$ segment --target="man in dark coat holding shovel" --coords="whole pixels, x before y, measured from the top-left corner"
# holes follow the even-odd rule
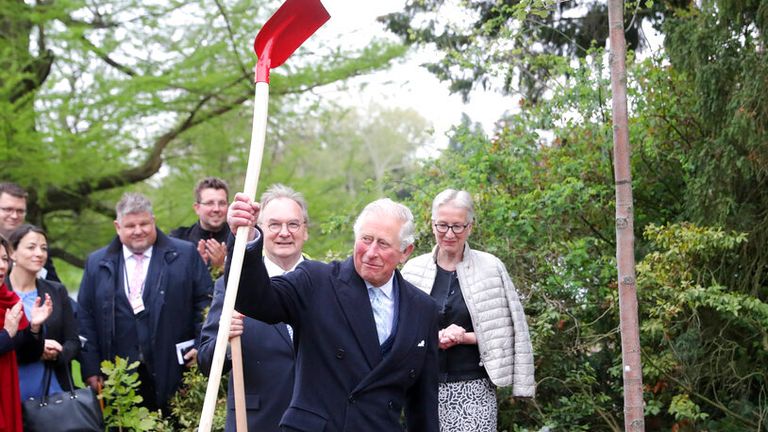
[[[328,264],[305,260],[293,272],[270,279],[262,258],[263,234],[259,229],[251,229],[237,296],[236,310],[265,322],[284,322],[292,326],[297,349],[296,382],[292,400],[280,423],[283,431],[402,431],[401,415],[404,411],[408,431],[437,432],[437,330],[438,309],[434,301],[402,278],[396,267],[407,259],[413,249],[413,216],[407,207],[387,199],[371,202],[359,215],[354,227],[355,243],[353,258]],[[245,194],[238,194],[227,213],[232,233],[242,226],[253,227],[260,210]]]
[[[248,430],[262,432],[276,432],[280,430],[279,423],[291,400],[294,383],[294,364],[295,356],[292,328],[283,323],[269,324],[235,313],[231,323],[229,337],[241,337],[245,405]],[[303,259],[302,248],[308,237],[307,223],[308,219],[307,205],[302,195],[287,186],[279,184],[271,186],[260,198],[264,209],[260,214],[259,225],[265,234],[264,261],[270,276],[283,274],[293,270]],[[213,302],[202,331],[198,359],[200,370],[205,375],[210,374],[225,294],[224,278],[219,278],[216,282]],[[230,377],[227,401],[226,432],[236,431],[234,373]],[[225,371],[232,367],[231,360],[224,364]]]

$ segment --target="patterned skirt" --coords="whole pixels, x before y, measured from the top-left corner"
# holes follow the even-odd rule
[[[439,383],[439,401],[438,410],[440,426],[440,432],[497,432],[497,404],[495,388],[488,378],[474,380],[444,383]]]

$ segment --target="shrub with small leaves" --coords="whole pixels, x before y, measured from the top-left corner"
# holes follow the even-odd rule
[[[136,369],[140,363],[136,362],[129,364],[126,360],[116,356],[115,363],[106,360],[101,363],[101,369],[106,377],[101,396],[104,402],[104,417],[106,428],[114,428],[119,431],[154,431],[160,418],[159,412],[152,412],[145,408],[137,405],[144,399],[136,393],[140,383]]]

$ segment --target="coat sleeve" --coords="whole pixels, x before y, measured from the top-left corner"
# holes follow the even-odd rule
[[[225,290],[225,280],[222,276],[215,283],[213,299],[211,305],[208,315],[202,328],[198,350],[197,359],[199,370],[203,375],[209,375],[212,365],[222,309],[224,300]],[[231,369],[231,361],[225,358],[222,374],[224,374]]]
[[[58,303],[62,313],[61,327],[58,332],[60,336],[57,341],[62,344],[62,351],[58,357],[56,362],[57,366],[67,366],[80,352],[81,345],[78,335],[78,327],[67,290],[63,285],[59,285],[56,289],[58,299]]]
[[[193,275],[193,306],[195,317],[195,324],[194,335],[196,340],[199,341],[204,320],[205,320],[205,310],[211,303],[211,297],[213,293],[213,282],[209,272],[204,262],[196,251],[193,255],[190,271]]]
[[[405,412],[407,427],[407,431],[439,432],[438,409],[438,371],[439,367],[438,356],[438,308],[436,304],[430,303],[430,313],[433,318],[429,325],[429,337],[427,345],[428,350],[423,368],[417,381],[408,391]]]
[[[498,270],[502,278],[505,293],[512,319],[513,327],[513,344],[514,350],[513,379],[512,390],[513,396],[522,397],[534,397],[536,386],[534,375],[534,367],[532,346],[528,327],[524,311],[515,287],[503,263],[499,260],[497,262]]]
[[[264,264],[263,257],[263,236],[259,230],[256,239],[246,248],[241,275],[239,283],[235,306],[237,310],[245,315],[267,323],[274,324],[282,322],[295,326],[299,325],[300,305],[306,306],[308,302],[307,296],[311,295],[312,289],[310,278],[305,266],[306,261],[285,277],[279,276],[271,279]],[[227,242],[231,244],[229,250],[225,275],[228,279],[233,251],[234,242]]]
[[[13,339],[11,338],[9,333],[4,328],[0,330],[0,355],[1,355],[14,349]]]
[[[26,329],[18,331],[16,335],[12,338],[6,329],[0,329],[0,355],[16,349],[19,362],[21,362],[21,356],[24,356],[24,363],[38,360],[42,354],[43,348],[43,337],[36,338],[32,335],[28,326]]]
[[[13,338],[17,356],[17,360],[19,364],[26,364],[38,361],[42,355],[44,346],[44,332],[42,331],[36,337],[31,330],[31,326],[27,326],[24,330],[20,330]]]
[[[96,267],[92,262],[93,256],[88,259],[82,279],[78,295],[78,326],[80,335],[87,339],[83,348],[81,357],[82,361],[81,368],[83,380],[100,374],[100,350],[97,329],[98,324],[96,320],[97,314],[96,294],[97,278],[98,277]]]

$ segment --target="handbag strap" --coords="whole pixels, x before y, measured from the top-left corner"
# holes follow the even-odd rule
[[[50,390],[51,381],[53,376],[55,372],[53,366],[50,365],[48,361],[43,361],[45,368],[43,379],[44,390],[43,395],[41,402],[43,404],[47,404]],[[75,389],[71,372],[71,365],[69,362],[66,364],[65,371],[69,385],[69,390],[68,392],[73,399],[76,395],[75,394]]]
[[[44,366],[43,383],[44,389],[43,394],[41,400],[41,404],[45,405],[48,401],[48,399],[53,371],[46,361],[43,361]]]
[[[65,372],[68,380],[69,386],[69,391],[72,397],[75,397],[75,388],[71,372],[71,362],[66,362],[65,366]]]

